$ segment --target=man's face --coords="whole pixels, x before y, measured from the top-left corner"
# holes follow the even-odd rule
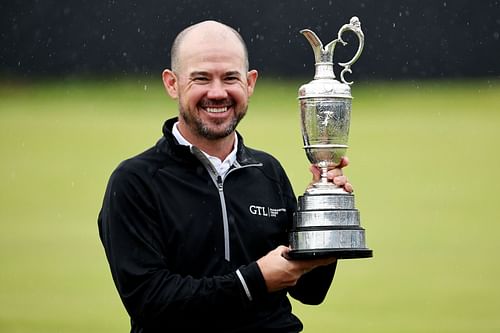
[[[176,80],[176,96],[172,96],[178,99],[180,115],[179,126],[184,136],[193,143],[198,139],[206,139],[211,140],[224,138],[233,133],[238,123],[244,116],[248,107],[248,98],[252,95],[257,75],[255,71],[246,72],[243,48],[235,36],[230,35],[225,37],[214,40],[187,37],[179,51],[180,65],[175,74]]]

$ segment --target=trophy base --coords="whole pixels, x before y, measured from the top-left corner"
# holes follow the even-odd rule
[[[338,259],[345,259],[368,258],[373,257],[373,251],[369,249],[312,249],[308,250],[293,250],[287,253],[287,259],[295,260],[312,259],[319,258],[334,257]]]
[[[365,245],[365,231],[360,225],[360,215],[354,204],[354,196],[350,193],[336,194],[311,194],[307,192],[298,199],[298,209],[293,218],[293,227],[289,234],[290,246],[291,250],[288,254],[289,259],[311,259],[325,257],[335,257],[339,259],[368,258],[373,256],[373,252]]]

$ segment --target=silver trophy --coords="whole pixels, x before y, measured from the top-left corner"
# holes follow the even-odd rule
[[[339,165],[348,147],[348,141],[352,98],[350,86],[353,82],[347,82],[344,77],[345,73],[352,73],[350,66],[360,57],[364,44],[364,37],[358,17],[352,17],[349,23],[342,26],[338,32],[337,38],[324,46],[313,31],[306,29],[299,31],[306,37],[313,49],[315,58],[315,79],[299,88],[299,95],[302,133],[305,151],[309,161],[321,169],[321,179],[309,187],[303,195],[298,198],[298,209],[294,215],[293,226],[289,236],[291,250],[288,255],[292,259],[304,259],[325,256],[333,256],[339,258],[361,258],[372,257],[372,251],[365,246],[365,231],[360,225],[360,215],[354,204],[354,196],[327,179],[327,171]],[[347,44],[342,38],[342,34],[347,31],[355,33],[359,40],[359,45],[356,53],[350,61],[338,64],[343,68],[340,74],[341,83],[335,79],[333,57],[334,50],[337,43]]]

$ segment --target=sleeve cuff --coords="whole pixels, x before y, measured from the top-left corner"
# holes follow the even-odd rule
[[[248,265],[240,267],[236,272],[239,281],[249,301],[254,301],[262,296],[262,295],[267,294],[267,289],[265,281],[259,268],[256,262],[253,262]]]

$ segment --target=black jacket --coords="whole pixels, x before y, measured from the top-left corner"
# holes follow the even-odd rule
[[[290,228],[296,200],[287,176],[278,161],[268,154],[245,147],[240,136],[236,164],[223,179],[217,175],[210,163],[198,149],[179,145],[171,133],[175,118],[164,123],[164,135],[154,147],[120,164],[110,178],[98,220],[100,235],[118,292],[131,318],[133,332],[168,332],[191,331],[242,332],[299,332],[303,326],[292,313],[286,291],[268,293],[256,260],[281,244],[288,244],[287,232]],[[303,303],[316,304],[322,302],[332,281],[335,269],[334,265],[319,268],[303,276],[294,288],[287,291]]]

